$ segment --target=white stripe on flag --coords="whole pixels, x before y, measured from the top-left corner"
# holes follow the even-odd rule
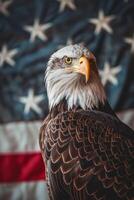
[[[14,153],[23,152],[40,151],[39,146],[39,130],[41,125],[41,121],[35,121],[31,122],[14,122],[0,125],[0,134],[1,138],[0,143],[0,153],[6,153],[10,152]],[[129,110],[125,111],[118,113],[119,118],[127,124],[132,128],[134,128],[134,110]]]
[[[130,109],[132,110],[127,110],[117,113],[118,117],[126,124],[129,126],[130,126],[130,128],[134,129],[134,109]]]
[[[0,199],[3,200],[48,200],[47,190],[46,186],[46,182],[44,181],[38,181],[36,182],[27,182],[11,184],[0,184]]]
[[[41,122],[39,121],[36,121],[32,122],[14,122],[0,125],[0,138],[1,136],[0,145],[0,153],[6,153],[11,152],[9,153],[24,152],[39,151],[39,131],[41,124]]]

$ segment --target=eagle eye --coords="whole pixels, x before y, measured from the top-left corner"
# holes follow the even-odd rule
[[[65,63],[70,65],[72,62],[72,58],[70,57],[65,57]]]

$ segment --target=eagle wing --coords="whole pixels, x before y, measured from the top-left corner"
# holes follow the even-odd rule
[[[124,199],[130,200],[134,199],[134,135],[133,131],[115,117],[98,111],[79,111],[75,112],[64,112],[51,119],[49,122],[42,126],[40,135],[42,139],[41,144],[43,158],[45,155],[45,161],[47,169],[48,183],[49,187],[50,199],[70,199],[79,200],[94,199],[98,200],[101,199],[115,200]]]

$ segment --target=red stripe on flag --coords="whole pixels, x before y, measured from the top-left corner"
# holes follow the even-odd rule
[[[0,154],[0,182],[3,183],[17,182],[28,181],[45,180],[44,174],[45,176],[45,171],[43,161],[40,153],[23,153],[13,154],[9,154],[5,153],[7,154]]]

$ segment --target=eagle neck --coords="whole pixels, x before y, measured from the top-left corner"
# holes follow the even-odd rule
[[[64,98],[59,104],[53,107],[50,111],[50,116],[54,118],[55,117],[60,113],[65,112],[67,112],[68,111],[68,107],[67,102]],[[115,117],[117,117],[115,113],[109,104],[107,100],[106,100],[104,104],[102,104],[100,103],[98,107],[94,107],[92,110],[97,111],[103,112],[111,115]],[[73,108],[69,110],[69,111],[76,112],[79,110],[84,110],[80,107],[76,107],[74,106]],[[91,109],[86,109],[90,111]]]

